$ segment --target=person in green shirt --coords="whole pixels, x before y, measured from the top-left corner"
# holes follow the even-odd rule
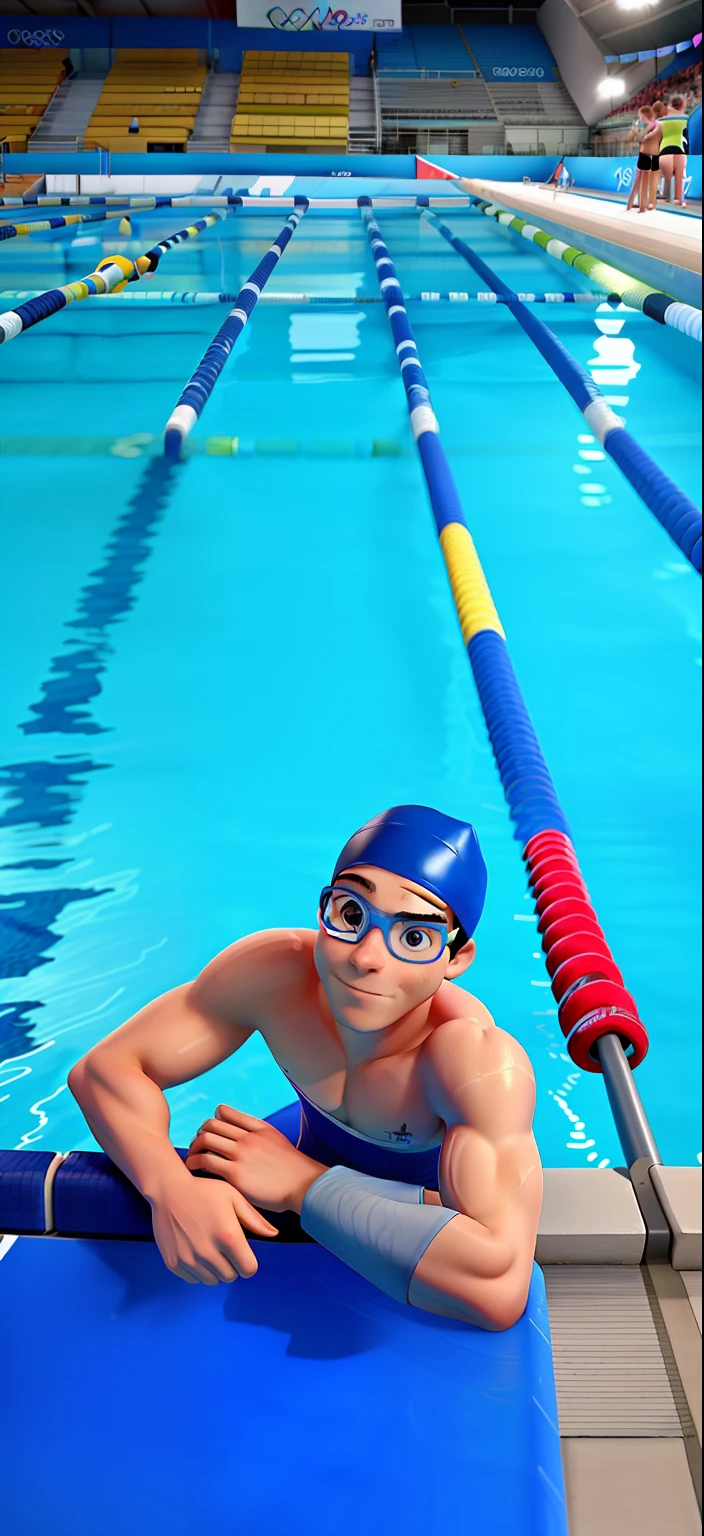
[[[664,177],[665,187],[668,194],[673,174],[675,178],[675,203],[680,206],[684,206],[683,184],[687,161],[684,138],[688,123],[688,116],[684,109],[684,98],[679,94],[671,99],[667,111],[661,120],[662,132],[660,148],[660,168]]]

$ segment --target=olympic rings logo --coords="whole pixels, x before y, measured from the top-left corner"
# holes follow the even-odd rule
[[[342,8],[334,11],[329,7],[324,17],[318,4],[309,14],[302,8],[295,8],[288,14],[278,4],[266,12],[267,19],[272,27],[281,31],[289,30],[297,32],[330,30],[339,31],[354,28],[368,28],[369,15],[358,12],[355,17]]]
[[[7,42],[10,47],[24,46],[39,49],[43,47],[59,47],[65,40],[63,33],[57,30],[38,29],[33,32],[17,29],[13,29],[7,32]]]
[[[545,72],[543,67],[539,66],[521,67],[495,66],[493,69],[493,77],[502,79],[531,78],[541,79],[544,78]]]

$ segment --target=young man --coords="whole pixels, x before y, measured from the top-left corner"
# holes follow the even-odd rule
[[[320,901],[317,930],[270,930],[238,941],[213,960],[196,980],[166,993],[93,1048],[71,1071],[68,1083],[98,1141],[151,1204],[155,1239],[168,1267],[187,1281],[212,1285],[256,1273],[257,1263],[245,1235],[274,1236],[277,1230],[257,1210],[298,1212],[305,1230],[365,1277],[402,1302],[492,1329],[506,1329],[522,1315],[528,1293],[542,1194],[541,1166],[531,1128],[536,1088],[527,1055],[471,994],[454,985],[475,958],[473,934],[485,902],[486,870],[473,827],[425,807],[403,805],[372,819],[346,843]],[[222,1104],[195,1137],[185,1166],[168,1140],[169,1112],[162,1090],[202,1074],[230,1056],[258,1029],[301,1101],[301,1133],[296,1147],[270,1125]]]
[[[638,198],[640,213],[655,205],[655,191],[659,177],[659,150],[662,131],[659,119],[665,111],[663,103],[657,102],[650,106],[641,107],[638,120],[634,124],[629,137],[640,141],[636,172],[627,204],[627,211],[631,210]]]

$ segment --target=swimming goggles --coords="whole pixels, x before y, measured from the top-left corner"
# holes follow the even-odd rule
[[[388,950],[396,958],[415,964],[427,964],[437,960],[450,940],[456,936],[457,928],[450,932],[447,921],[433,922],[402,914],[389,915],[376,908],[362,896],[341,886],[323,888],[320,899],[320,917],[324,930],[332,937],[351,944],[358,944],[371,928],[376,927],[382,932]]]

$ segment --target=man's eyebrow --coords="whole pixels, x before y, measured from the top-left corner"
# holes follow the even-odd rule
[[[346,872],[338,877],[338,879],[348,881],[354,881],[358,883],[363,887],[371,892],[376,892],[376,887],[372,882],[358,874],[351,872]]]
[[[427,912],[423,913],[400,911],[394,914],[395,918],[399,919],[415,921],[421,923],[432,923],[437,920],[448,927],[448,920],[438,908],[433,912]]]

